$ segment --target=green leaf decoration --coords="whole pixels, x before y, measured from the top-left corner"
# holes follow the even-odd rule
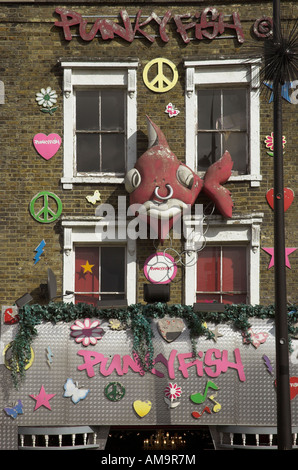
[[[203,324],[208,321],[217,324],[229,324],[244,335],[250,343],[250,336],[248,331],[251,326],[250,318],[269,319],[275,320],[275,310],[274,305],[265,306],[259,305],[254,306],[243,304],[225,305],[225,312],[194,312],[192,306],[178,304],[170,305],[163,303],[145,304],[134,304],[127,307],[118,309],[110,308],[101,309],[88,304],[80,303],[76,304],[60,302],[51,302],[47,305],[25,305],[19,312],[18,330],[11,347],[11,371],[14,384],[17,389],[25,375],[25,366],[31,355],[31,344],[34,338],[38,333],[36,327],[45,321],[55,324],[60,321],[69,323],[79,319],[89,318],[106,319],[117,319],[132,331],[133,339],[133,354],[137,356],[141,366],[145,372],[152,370],[154,357],[153,336],[151,324],[152,320],[162,318],[166,316],[177,317],[184,320],[189,331],[194,356],[196,356],[196,342],[200,336],[204,336],[208,339],[212,339],[215,335]],[[288,327],[290,336],[298,333],[298,310],[296,305],[290,305],[288,309]]]

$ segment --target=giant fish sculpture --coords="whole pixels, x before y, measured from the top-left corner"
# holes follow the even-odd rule
[[[148,149],[137,161],[134,167],[128,171],[125,177],[125,187],[130,196],[130,205],[140,204],[146,212],[147,216],[161,221],[167,219],[171,220],[182,213],[183,209],[193,205],[199,194],[202,190],[213,201],[220,212],[225,218],[231,218],[233,205],[230,192],[222,186],[230,177],[233,164],[230,154],[227,150],[220,159],[209,167],[203,180],[187,166],[180,161],[171,150],[162,130],[146,115],[148,122]],[[166,234],[160,227],[158,237],[161,241],[165,238]],[[166,230],[170,229],[172,224],[170,223]]]

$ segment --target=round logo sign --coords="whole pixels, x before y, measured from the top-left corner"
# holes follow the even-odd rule
[[[144,273],[146,277],[150,282],[158,284],[165,284],[171,282],[175,277],[177,273],[177,266],[175,262],[173,257],[163,252],[157,252],[146,259],[144,266]]]

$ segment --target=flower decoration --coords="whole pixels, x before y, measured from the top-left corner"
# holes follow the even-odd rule
[[[57,107],[52,106],[57,102],[57,92],[50,87],[45,88],[47,89],[42,88],[39,93],[36,93],[36,100],[41,107],[41,111],[45,113],[49,113],[51,114],[56,111]]]
[[[92,321],[88,318],[83,321],[79,320],[74,321],[76,322],[71,327],[71,336],[74,337],[77,343],[81,343],[85,346],[94,345],[103,337],[104,331],[102,328],[99,328],[100,322],[99,320]]]
[[[110,319],[109,321],[109,325],[112,330],[120,330],[124,329],[124,325],[122,324],[120,320],[116,319]]]
[[[267,154],[271,156],[273,156],[274,144],[274,135],[272,131],[271,134],[267,136],[266,135],[265,144],[267,149],[268,147],[271,151],[272,152],[267,151]],[[284,149],[287,142],[285,136],[282,137],[282,143]]]
[[[173,408],[177,407],[180,403],[179,402],[175,403],[172,401],[175,400],[181,396],[182,391],[181,387],[177,386],[176,382],[175,384],[169,383],[164,392],[166,397],[164,398],[165,402],[169,405],[169,408]]]

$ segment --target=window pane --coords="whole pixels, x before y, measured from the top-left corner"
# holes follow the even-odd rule
[[[101,247],[101,292],[125,292],[125,251],[124,247]]]
[[[102,171],[117,172],[123,173],[125,170],[125,151],[124,147],[125,139],[123,134],[107,134],[102,136]]]
[[[247,116],[246,93],[246,89],[229,89],[223,90],[223,129],[237,129],[246,130],[247,126]]]
[[[197,292],[218,292],[220,289],[220,247],[205,247],[202,251],[198,253],[197,270]]]
[[[223,247],[222,264],[223,292],[246,292],[247,287],[246,284],[246,247]]]
[[[124,94],[122,90],[117,90],[103,90],[101,93],[101,130],[124,130]]]
[[[94,91],[87,90],[85,91],[76,91],[76,130],[99,130],[99,95],[98,91],[94,90]]]
[[[83,172],[100,171],[99,143],[99,134],[77,134],[76,138],[77,142],[77,172]]]
[[[219,133],[199,133],[197,142],[198,150],[198,171],[205,171],[208,167],[222,156],[221,148],[220,139],[221,138]]]
[[[240,303],[246,304],[247,302],[247,295],[245,294],[232,294],[230,295],[223,295],[222,298],[222,303],[225,304],[242,304]]]
[[[220,90],[211,90],[207,89],[205,90],[198,90],[198,128],[203,130],[206,129],[212,130],[218,128],[217,124],[220,119],[221,115],[220,98]]]
[[[75,303],[82,302],[87,303],[91,303],[95,305],[98,300],[98,294],[90,294],[90,293],[99,291],[99,252],[97,247],[76,247],[75,252],[75,292],[87,292],[88,294],[84,295],[80,294],[76,294],[75,299]],[[91,266],[89,270],[87,264]]]
[[[230,152],[233,163],[233,171],[237,171],[240,174],[245,174],[248,168],[247,155],[248,154],[247,149],[248,145],[247,140],[247,134],[239,132],[234,133],[230,132],[230,133],[224,133],[223,151],[227,150]]]

